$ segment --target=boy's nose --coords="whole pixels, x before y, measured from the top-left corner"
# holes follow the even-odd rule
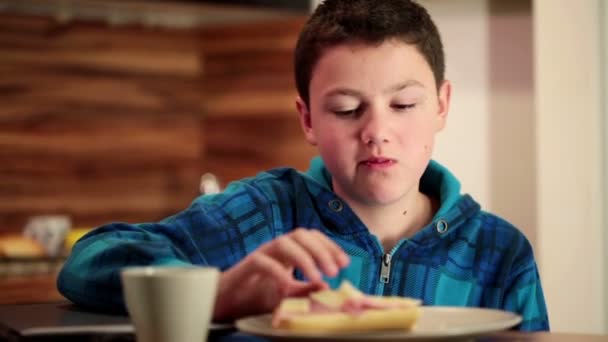
[[[362,127],[361,134],[361,138],[364,144],[370,146],[374,145],[379,146],[385,143],[389,143],[388,130],[388,125],[380,116],[372,114],[368,118],[364,123]]]
[[[380,136],[371,136],[367,138],[364,141],[365,144],[370,146],[374,145],[378,146],[388,142],[388,139],[384,138],[383,138]]]

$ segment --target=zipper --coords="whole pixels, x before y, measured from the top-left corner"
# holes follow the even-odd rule
[[[391,278],[391,271],[392,257],[403,244],[407,243],[408,239],[403,239],[398,242],[389,252],[385,252],[379,240],[374,236],[380,251],[381,251],[380,264],[380,278],[377,284],[375,293],[378,295],[383,295],[384,291],[384,287],[390,282]]]
[[[381,270],[380,281],[385,284],[389,283],[390,279],[391,261],[392,257],[390,253],[387,253],[383,255],[382,260]]]

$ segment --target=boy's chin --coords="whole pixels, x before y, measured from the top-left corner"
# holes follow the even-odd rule
[[[376,190],[365,195],[365,203],[371,206],[381,206],[390,205],[395,203],[399,201],[403,196],[395,191],[395,189],[387,189],[384,191],[380,191]]]

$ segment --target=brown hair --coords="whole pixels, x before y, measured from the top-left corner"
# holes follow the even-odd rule
[[[398,39],[408,44],[414,44],[422,54],[432,70],[438,88],[444,78],[445,67],[443,47],[438,30],[427,11],[423,7],[411,0],[326,0],[318,6],[305,25],[299,37],[295,50],[294,66],[296,86],[300,96],[308,107],[309,103],[309,87],[313,71],[324,50],[329,47],[345,44],[359,42],[371,44],[379,44],[389,39]]]

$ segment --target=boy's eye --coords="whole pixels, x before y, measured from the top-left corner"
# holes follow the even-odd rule
[[[415,108],[416,104],[414,103],[410,104],[396,104],[392,105],[393,108],[399,111],[406,111]]]
[[[355,109],[343,110],[334,110],[333,113],[338,116],[352,116],[358,113],[358,108],[353,108]]]

